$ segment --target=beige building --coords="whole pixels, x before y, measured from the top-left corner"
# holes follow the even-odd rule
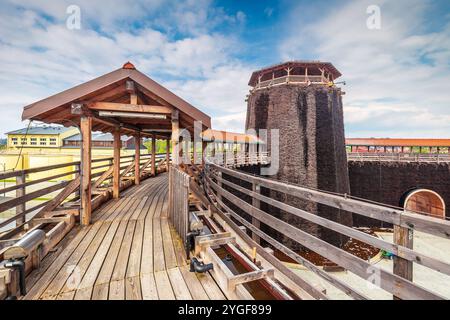
[[[77,127],[73,127],[51,126],[46,125],[20,129],[6,133],[7,137],[7,148],[0,152],[0,171],[25,169],[51,165],[59,163],[78,161],[80,160],[80,154],[81,136]],[[113,156],[113,138],[111,134],[105,133],[92,133],[92,154],[94,158],[104,158]],[[127,136],[122,136],[122,155],[129,155],[134,154],[134,139]],[[142,145],[140,149],[146,149]]]

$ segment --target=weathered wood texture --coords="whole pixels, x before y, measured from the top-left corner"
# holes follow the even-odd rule
[[[376,283],[379,287],[391,293],[395,297],[403,299],[442,299],[442,296],[413,282],[412,275],[412,262],[418,263],[429,268],[448,275],[450,274],[450,264],[412,249],[412,230],[416,229],[443,237],[448,237],[449,225],[447,221],[432,218],[428,221],[416,214],[401,211],[361,201],[287,184],[277,181],[256,177],[208,163],[206,167],[206,181],[210,194],[214,197],[225,212],[251,230],[253,234],[258,236],[340,289],[355,298],[364,298],[360,293],[343,283],[319,270],[307,261],[291,250],[263,232],[257,227],[240,216],[225,203],[223,199],[244,211],[252,218],[252,222],[256,220],[261,222],[280,232],[305,247],[336,263],[362,278],[369,281],[373,280],[373,274],[377,275],[378,279]],[[300,198],[347,210],[354,213],[368,216],[392,223],[396,226],[395,242],[391,243],[347,226],[310,213],[265,196],[253,189],[248,189],[222,178],[221,172],[239,179],[277,191],[296,196]],[[341,249],[289,224],[284,221],[265,212],[259,207],[260,201],[316,224],[384,250],[391,252],[396,256],[394,272],[392,273],[357,257]],[[247,202],[235,193],[249,195],[253,201]]]
[[[118,128],[114,131],[113,135],[114,139],[113,148],[114,157],[113,164],[113,195],[114,199],[118,199],[120,196],[120,158],[121,140],[120,131]]]
[[[82,150],[81,173],[81,225],[89,225],[91,220],[92,209],[91,204],[92,197],[91,172],[91,163],[92,127],[92,117],[81,117],[81,123],[80,125],[82,137]]]
[[[169,173],[169,217],[171,221],[184,243],[186,242],[186,236],[188,232],[189,218],[189,190],[190,176],[176,167],[177,166],[170,166]]]
[[[28,293],[24,299],[91,299],[95,300],[122,299],[225,299],[222,292],[209,274],[198,276],[188,271],[187,263],[183,256],[183,246],[180,238],[168,222],[168,173],[163,173],[156,177],[144,180],[139,186],[133,186],[122,193],[122,198],[109,201],[93,214],[91,226],[75,229],[67,240],[63,240],[57,251],[47,256],[43,261],[40,270],[36,270],[27,279]]]

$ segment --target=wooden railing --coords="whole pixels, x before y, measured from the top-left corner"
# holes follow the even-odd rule
[[[348,160],[353,161],[385,161],[408,162],[450,162],[450,154],[436,153],[432,154],[420,153],[367,153],[361,153],[353,152],[351,153],[347,153]]]
[[[251,175],[217,165],[208,161],[205,166],[204,184],[211,199],[220,209],[230,224],[237,222],[252,232],[254,239],[262,239],[274,248],[305,267],[332,285],[355,299],[369,299],[360,290],[315,265],[288,247],[264,232],[260,227],[261,223],[286,236],[302,246],[318,254],[382,289],[401,299],[446,299],[443,296],[414,282],[412,276],[413,262],[446,275],[450,275],[450,263],[412,249],[412,235],[415,230],[446,239],[450,239],[450,221],[434,218],[337,195],[288,184],[278,181]],[[362,242],[390,253],[394,254],[393,273],[381,268],[296,227],[276,217],[261,209],[261,202],[269,206],[345,236]],[[394,228],[394,243],[303,210],[261,194],[261,187],[307,201],[335,208],[392,224]],[[312,284],[303,279],[296,279],[296,281],[310,291],[313,296],[321,298],[320,293],[315,290]],[[248,184],[252,187],[242,187]],[[255,248],[259,245],[255,242]]]
[[[225,165],[228,167],[238,167],[252,165],[259,165],[257,164],[265,165],[270,163],[270,156],[268,152],[225,152],[223,153],[219,153],[214,156],[208,157],[209,161],[216,164],[221,165]]]
[[[320,75],[316,76],[308,75],[310,76],[302,75],[291,75],[287,76],[278,77],[273,79],[262,81],[256,84],[255,89],[259,89],[288,83],[297,84],[309,84],[307,83],[316,84],[327,84],[330,82],[325,78]]]
[[[0,213],[14,210],[9,217],[0,222],[0,234],[9,229],[22,224],[34,217],[39,217],[52,210],[63,203],[69,201],[71,205],[75,206],[79,205],[79,191],[80,181],[79,177],[80,171],[80,161],[15,171],[8,171],[0,173],[0,180],[15,180],[15,184],[4,188],[0,190],[0,195],[5,195],[0,203]],[[91,178],[92,176],[93,191],[97,193],[99,188],[108,188],[112,183],[112,173],[113,157],[107,158],[92,159]],[[134,155],[122,156],[120,161],[121,179],[123,181],[134,179]],[[151,168],[151,154],[141,154],[140,159],[141,175],[148,175]],[[165,161],[165,154],[157,154],[155,163],[159,164]],[[35,204],[29,205],[33,202],[40,202]],[[32,191],[26,190],[32,187]],[[61,193],[55,194],[58,190]],[[96,201],[94,196],[93,203]]]
[[[169,217],[173,225],[185,244],[187,235],[189,228],[189,196],[190,192],[189,188],[190,182],[190,176],[175,166],[170,165],[169,170]]]

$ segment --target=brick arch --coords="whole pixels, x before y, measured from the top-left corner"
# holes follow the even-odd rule
[[[404,199],[402,205],[405,209],[413,211],[425,213],[433,216],[441,218],[445,218],[446,214],[446,207],[445,202],[441,195],[434,191],[427,189],[417,188],[407,192],[402,198]]]

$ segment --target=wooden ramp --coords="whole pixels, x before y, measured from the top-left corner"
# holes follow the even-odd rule
[[[154,178],[146,179],[141,185],[128,188],[119,200],[110,200],[93,215],[93,223],[88,227],[77,227],[43,260],[40,268],[32,272],[27,278],[27,294],[23,299],[98,300],[114,300],[193,299],[197,300],[216,299],[225,299],[224,295],[210,274],[198,275],[189,272],[189,267],[183,256],[183,247],[180,239],[170,224],[167,217],[168,203],[168,175],[164,173]]]

